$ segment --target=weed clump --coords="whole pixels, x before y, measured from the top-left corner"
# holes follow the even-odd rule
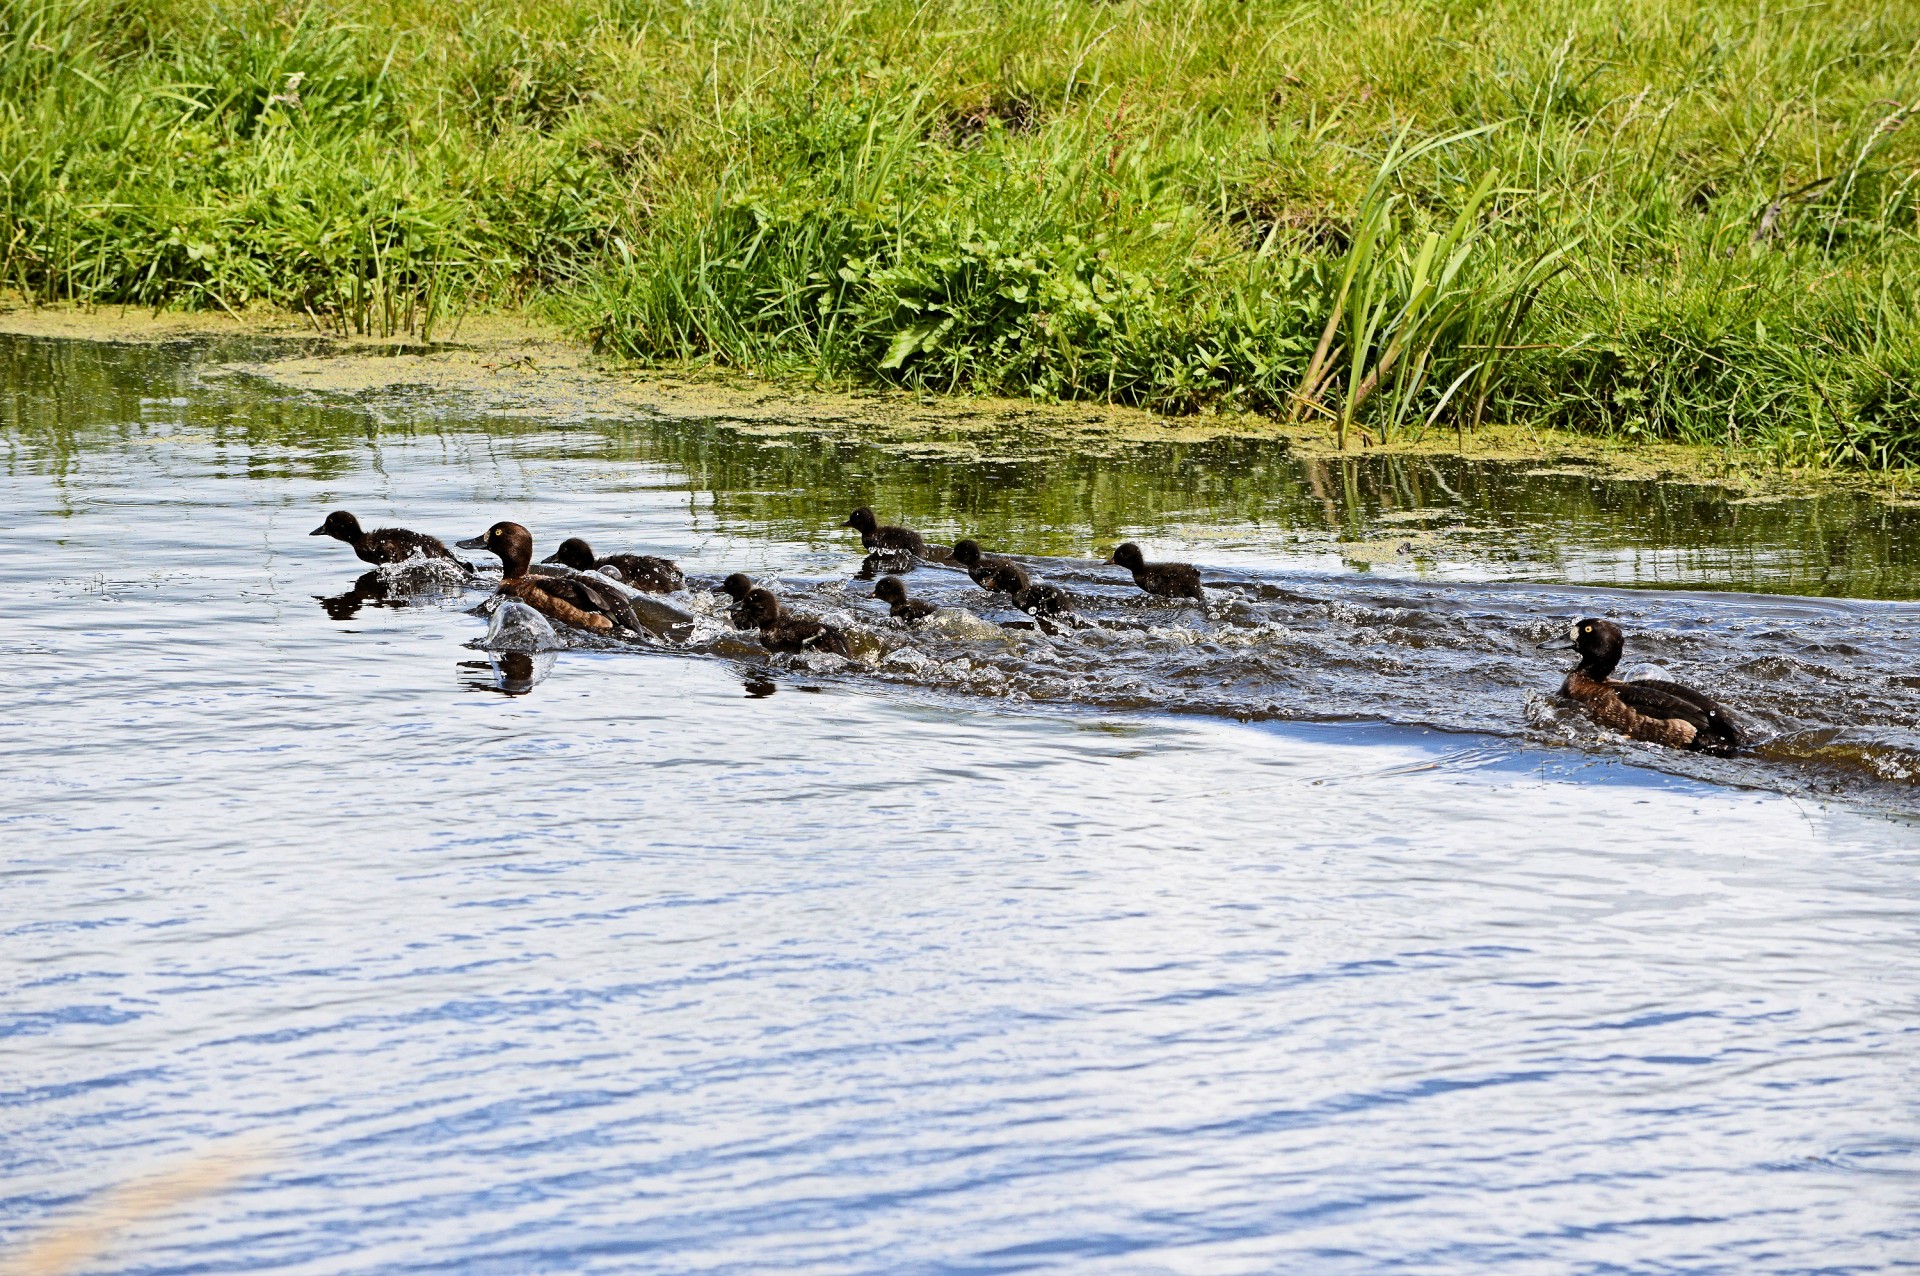
[[[1920,0],[1842,0],[1814,9],[1702,0],[1345,6],[1016,0],[765,5],[752,0],[504,0],[456,9],[423,0],[12,0],[0,12],[0,278],[37,299],[304,311],[328,330],[428,331],[467,306],[542,304],[629,359],[723,364],[919,388],[1137,404],[1170,414],[1231,408],[1314,422],[1359,444],[1498,420],[1540,420],[1628,438],[1677,439],[1764,450],[1784,461],[1884,468],[1920,464],[1920,329],[1910,282],[1920,271]]]

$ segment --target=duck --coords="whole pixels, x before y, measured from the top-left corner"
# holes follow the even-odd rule
[[[755,587],[751,578],[744,573],[736,572],[730,574],[710,592],[727,595],[734,602],[728,613],[730,622],[736,629],[755,628],[751,611],[745,606],[748,596]]]
[[[1107,563],[1128,568],[1137,586],[1147,593],[1166,598],[1187,598],[1203,604],[1206,600],[1197,568],[1190,564],[1173,562],[1148,563],[1138,545],[1127,541],[1114,549]]]
[[[928,551],[926,542],[918,531],[905,527],[879,524],[873,509],[863,506],[853,510],[843,526],[856,528],[860,532],[863,547],[870,551],[884,551],[924,558]]]
[[[1024,569],[1012,562],[1001,562],[986,569],[981,584],[988,589],[1008,594],[1016,608],[1038,619],[1059,619],[1071,614],[1071,604],[1067,595],[1057,587],[1043,582],[1035,583]]]
[[[430,559],[444,559],[466,567],[441,540],[430,535],[400,528],[380,528],[369,531],[363,530],[356,516],[344,509],[330,512],[319,527],[310,532],[309,536],[329,536],[350,545],[360,560],[373,565],[397,564],[417,555]]]
[[[787,613],[775,595],[763,588],[755,587],[749,591],[742,605],[753,624],[760,631],[761,643],[770,650],[795,652],[810,651],[825,651],[849,658],[851,653],[845,634],[837,628],[816,620]]]
[[[630,587],[641,592],[666,594],[674,592],[684,587],[684,573],[669,559],[648,555],[625,553],[597,557],[588,541],[574,536],[563,541],[555,553],[542,560],[546,564],[558,563],[578,571],[602,570],[610,567],[619,573],[619,578]]]
[[[919,623],[931,616],[938,610],[937,606],[929,601],[909,597],[904,582],[897,575],[887,575],[876,584],[872,596],[889,604],[892,617],[903,624],[911,626]]]
[[[490,550],[502,560],[502,575],[497,594],[524,602],[550,619],[573,627],[601,633],[608,633],[618,625],[637,632],[642,628],[631,607],[615,588],[601,588],[580,577],[535,576],[528,573],[532,560],[533,539],[531,533],[519,523],[504,521],[495,523],[482,535],[458,542],[458,547]]]
[[[1582,705],[1595,723],[1635,739],[1677,748],[1723,755],[1736,751],[1746,743],[1742,731],[1710,697],[1679,683],[1650,679],[1625,681],[1612,678],[1624,652],[1624,634],[1618,625],[1604,619],[1588,617],[1572,622],[1568,632],[1571,647],[1582,657],[1563,682],[1560,694]]]
[[[998,587],[988,584],[988,580],[1000,566],[1013,567],[1025,580],[1025,572],[1007,559],[983,553],[977,542],[971,539],[963,539],[956,542],[951,551],[952,560],[962,565],[976,585],[990,589]]]

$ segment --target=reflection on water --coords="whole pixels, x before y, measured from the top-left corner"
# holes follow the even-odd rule
[[[407,605],[407,597],[403,594],[396,596],[380,572],[373,569],[361,574],[347,591],[332,595],[316,595],[316,600],[331,619],[338,621],[349,621],[356,617],[363,606],[403,607]]]
[[[385,449],[411,442],[458,463],[509,455],[521,479],[516,500],[560,482],[663,482],[687,494],[687,514],[711,526],[820,547],[850,543],[841,525],[850,506],[864,503],[943,538],[980,533],[1008,552],[1090,556],[1122,539],[1168,536],[1202,561],[1315,567],[1372,566],[1392,574],[1728,590],[1887,599],[1920,598],[1920,510],[1849,491],[1778,500],[1733,500],[1715,486],[1613,479],[1590,473],[1577,457],[1538,466],[1425,457],[1295,461],[1265,441],[1241,440],[1063,453],[1017,431],[991,436],[920,433],[907,442],[757,437],[720,421],[556,423],[520,414],[485,417],[487,443],[475,446],[471,418],[403,390],[357,402],[319,401],[206,370],[177,347],[112,347],[0,337],[0,384],[7,405],[9,464],[49,476],[65,492],[104,446],[204,445],[211,476],[327,483],[379,465]],[[259,350],[226,342],[217,351],[228,358]]]
[[[144,1227],[102,1270],[895,1271],[1886,1271],[1920,1242],[1913,1048],[1919,843],[1911,817],[1912,627],[1911,583],[1911,515],[1847,498],[1735,507],[1709,493],[1452,464],[1304,466],[1249,446],[969,462],[856,443],[769,448],[718,424],[613,426],[470,420],[404,402],[322,405],[199,374],[182,352],[3,342],[6,468],[0,479],[0,746],[9,772],[0,830],[0,1255],[111,1184],[235,1134],[270,1137],[276,1161],[230,1195]],[[866,663],[767,657],[697,587],[671,600],[695,618],[685,644],[483,651],[482,588],[362,571],[344,547],[306,538],[315,511],[339,507],[441,534],[516,515],[542,536],[669,554],[704,584],[743,569],[872,644]],[[1733,690],[1765,741],[1759,757],[1673,776],[1553,709],[1562,658],[1530,649],[1552,617],[1619,614],[1636,663]],[[959,620],[906,634],[888,624],[840,520],[865,500],[944,537],[973,531],[1069,590],[1090,626],[1048,636],[939,566],[912,581]],[[1209,613],[1151,603],[1088,555],[1125,534],[1205,564]],[[1392,567],[1338,573],[1338,537],[1411,546]],[[1825,596],[1617,589],[1674,581]]]

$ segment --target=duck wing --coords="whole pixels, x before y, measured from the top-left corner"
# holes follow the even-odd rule
[[[542,577],[539,586],[552,596],[564,599],[583,610],[602,614],[630,631],[639,632],[642,628],[631,607],[613,588],[597,586],[578,576],[561,578]]]
[[[452,560],[454,557],[444,543],[432,536],[399,528],[380,528],[367,533],[364,538],[364,546],[373,557],[369,560],[381,563],[401,563],[417,552],[426,557]]]
[[[921,534],[913,529],[896,526],[883,526],[877,528],[871,543],[867,544],[867,548],[915,555],[924,557],[926,548],[925,542]]]
[[[1745,742],[1740,730],[1712,700],[1692,688],[1665,680],[1647,679],[1612,684],[1611,688],[1626,706],[1647,717],[1684,721],[1690,724],[1696,731],[1696,747],[1714,749],[1737,748]]]
[[[637,590],[652,593],[668,593],[676,591],[684,585],[684,575],[674,562],[657,556],[634,554],[618,554],[609,556],[601,561],[618,569],[628,585]]]
[[[771,649],[798,652],[813,650],[829,652],[848,657],[850,652],[844,635],[838,630],[822,622],[807,618],[790,616],[762,629],[762,643]]]

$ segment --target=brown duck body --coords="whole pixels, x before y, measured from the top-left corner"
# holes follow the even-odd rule
[[[761,637],[762,644],[770,650],[791,652],[824,651],[847,657],[852,656],[845,634],[833,627],[811,618],[798,616],[785,612],[777,597],[763,588],[755,588],[749,592],[743,605]]]
[[[488,549],[501,558],[502,578],[497,591],[501,596],[515,598],[559,623],[595,632],[609,632],[618,625],[638,632],[641,627],[635,614],[615,589],[595,587],[590,581],[570,576],[531,576],[532,536],[521,524],[500,521],[481,536],[460,543],[462,547]]]
[[[329,536],[349,545],[361,561],[376,565],[397,564],[417,555],[427,558],[460,562],[443,542],[430,535],[399,528],[362,529],[356,517],[347,510],[331,512],[321,526],[309,534],[315,536]]]
[[[879,524],[873,511],[866,506],[853,510],[844,526],[855,527],[861,532],[862,546],[868,550],[926,557],[927,545],[922,535],[916,530],[900,526]]]
[[[1564,680],[1561,694],[1581,705],[1596,724],[1635,739],[1674,748],[1725,754],[1744,745],[1742,733],[1715,702],[1693,688],[1663,680],[1621,680],[1610,677],[1624,652],[1624,638],[1617,625],[1601,619],[1589,618],[1574,622],[1570,630],[1574,648],[1583,658]]]
[[[621,580],[633,589],[649,593],[672,593],[684,587],[684,575],[675,563],[667,559],[650,555],[624,553],[598,557],[588,542],[581,538],[573,537],[563,541],[555,553],[543,561],[547,563],[558,563],[582,572],[612,567],[618,573]]]
[[[565,595],[573,591],[567,587],[575,584],[570,579],[523,576],[501,580],[497,593],[525,603],[549,618],[574,627],[599,632],[611,632],[615,622],[604,612],[587,610]]]
[[[1137,545],[1125,542],[1114,550],[1108,563],[1128,568],[1136,585],[1147,593],[1162,597],[1185,598],[1204,603],[1205,597],[1198,570],[1190,564],[1172,562],[1148,563]]]

